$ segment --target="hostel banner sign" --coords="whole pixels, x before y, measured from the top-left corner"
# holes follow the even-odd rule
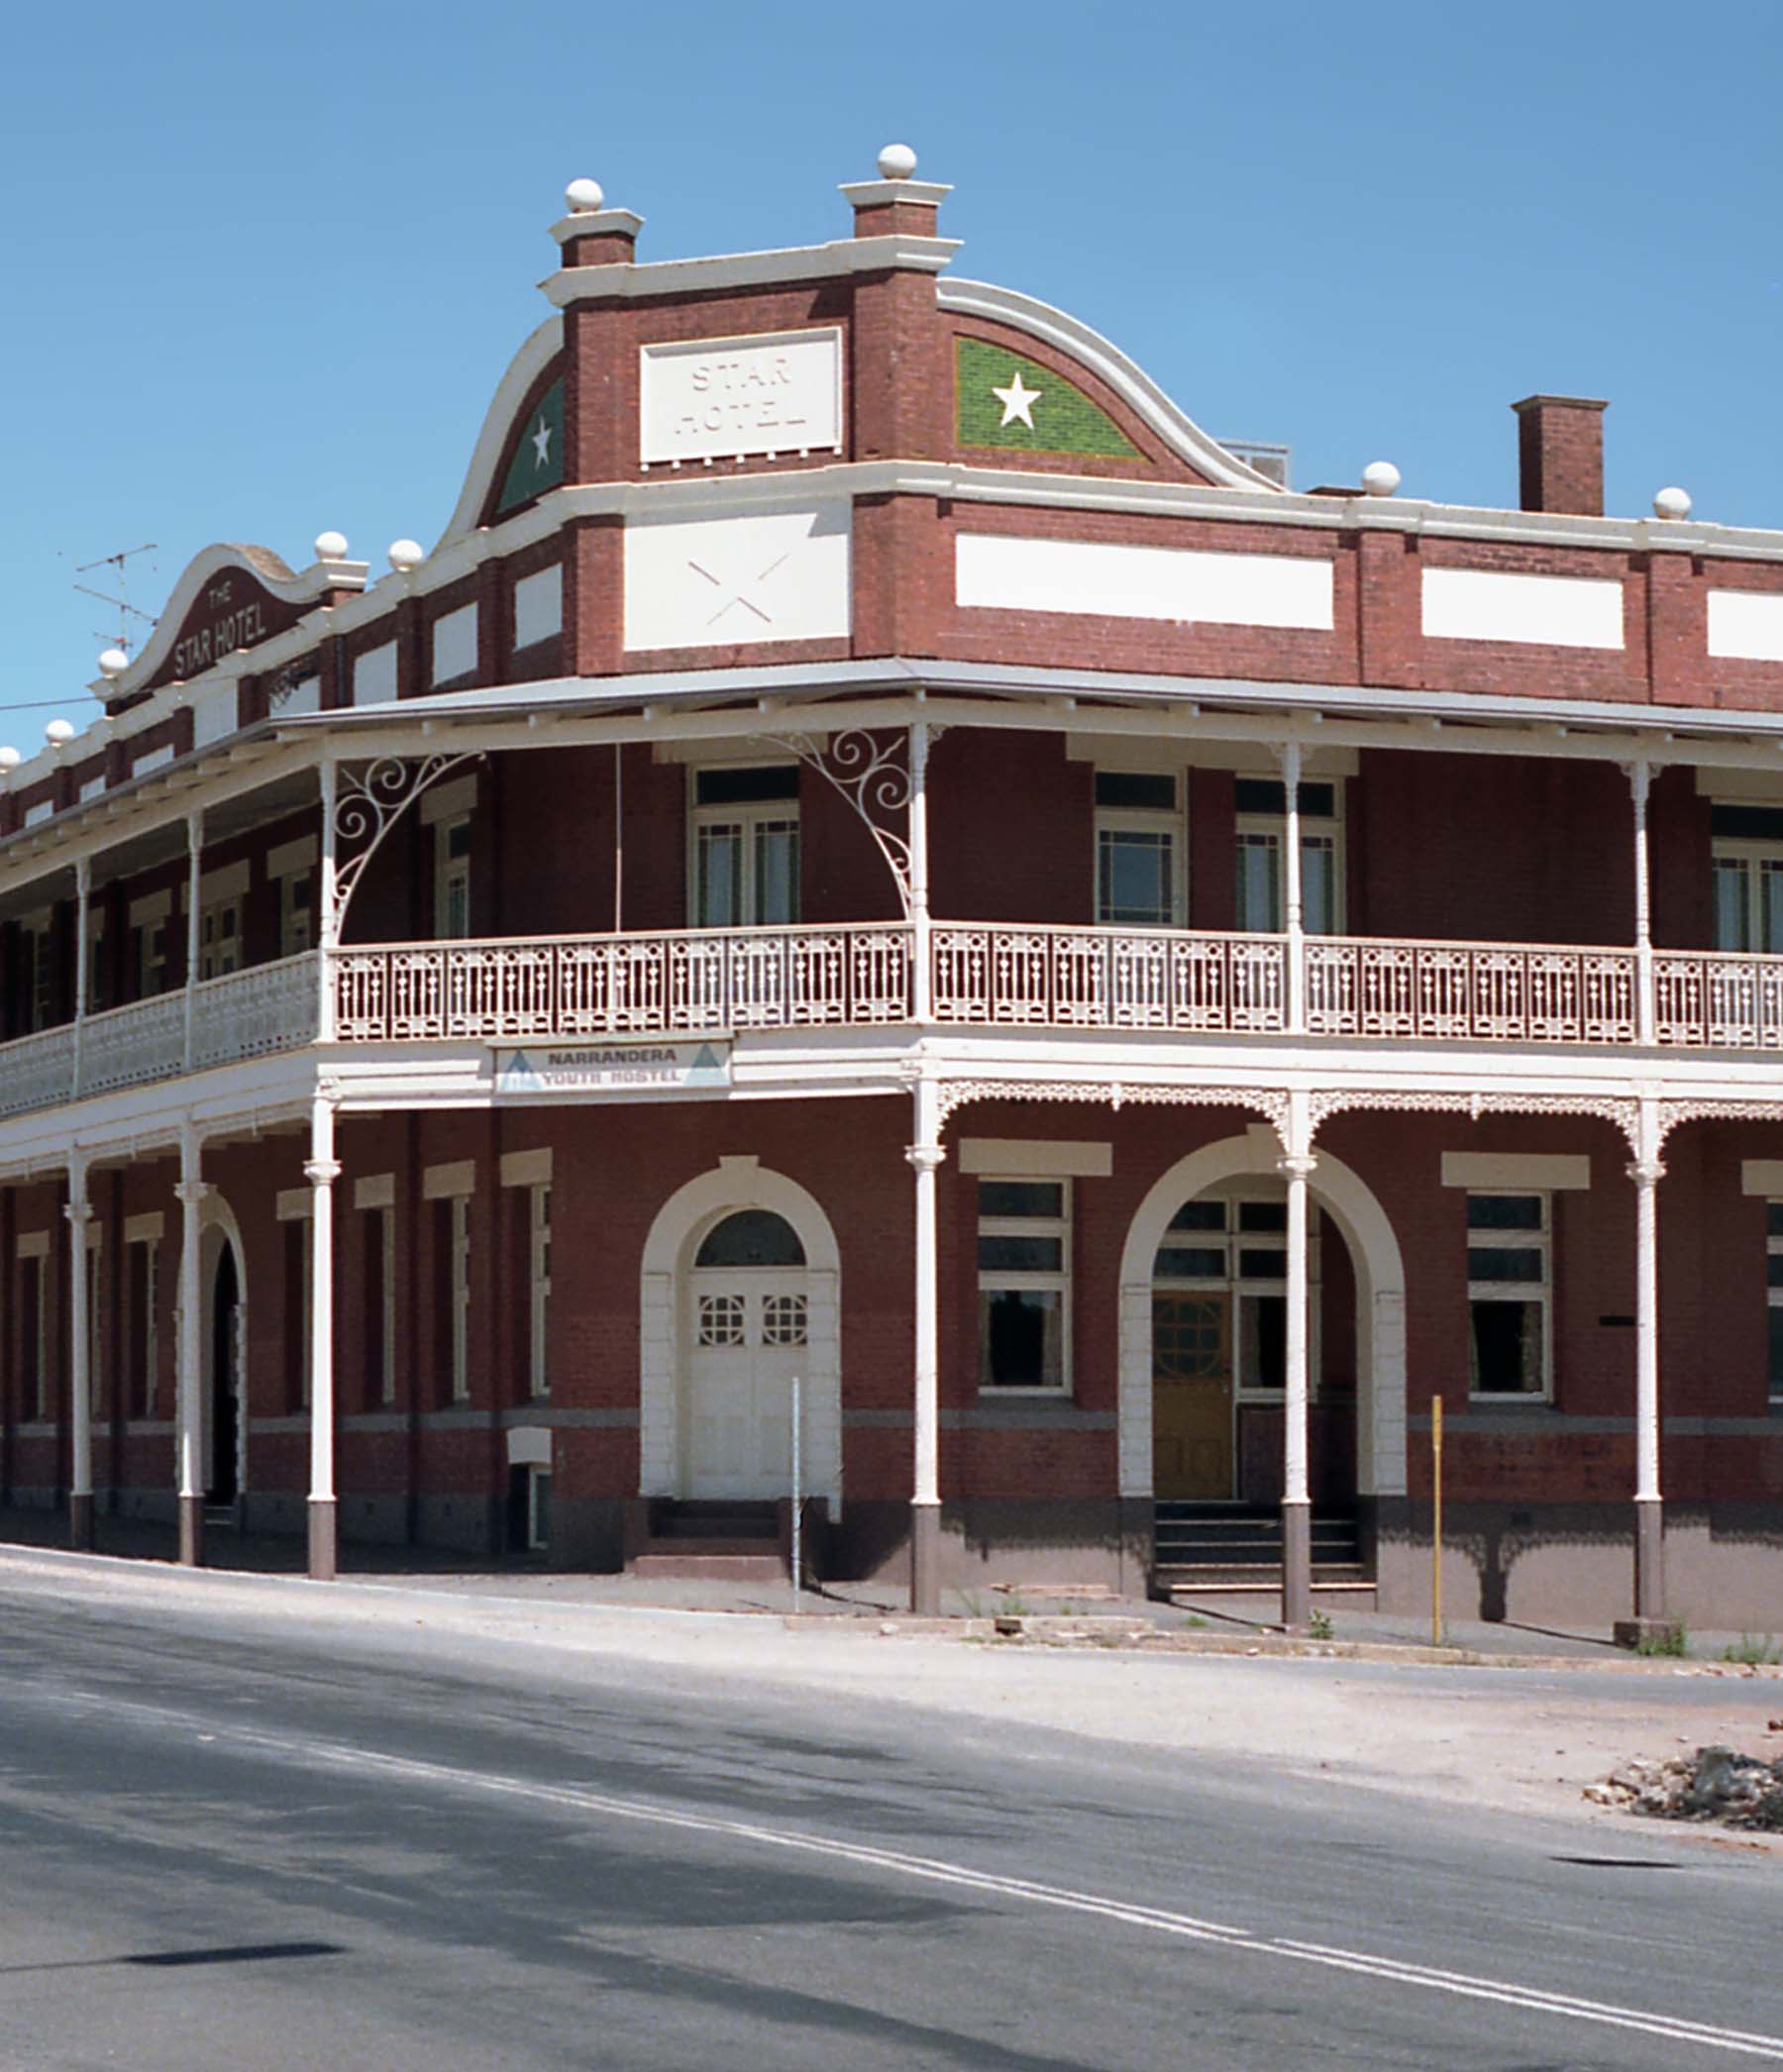
[[[495,1089],[499,1095],[651,1091],[728,1088],[731,1083],[729,1042],[648,1042],[530,1047],[496,1053]]]

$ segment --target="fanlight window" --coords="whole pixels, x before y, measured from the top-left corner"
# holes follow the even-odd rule
[[[748,1209],[735,1212],[717,1223],[700,1244],[694,1263],[696,1268],[796,1268],[805,1266],[805,1254],[797,1234],[785,1218],[769,1210]]]

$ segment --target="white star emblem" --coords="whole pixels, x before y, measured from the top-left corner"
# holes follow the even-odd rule
[[[1018,422],[1030,429],[1035,429],[1032,416],[1033,405],[1045,392],[1024,387],[1019,368],[1013,372],[1009,385],[1002,387],[993,386],[992,393],[1002,402],[1003,411],[999,429]]]
[[[530,437],[536,453],[536,466],[541,470],[549,465],[549,451],[552,434],[552,426],[541,416],[536,430]]]

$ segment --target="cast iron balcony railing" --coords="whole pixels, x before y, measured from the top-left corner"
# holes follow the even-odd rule
[[[1175,1033],[1259,1038],[1613,1047],[1634,1045],[1644,1024],[1659,1049],[1783,1052],[1783,957],[1590,947],[1315,937],[1302,943],[1300,985],[1291,985],[1293,946],[1281,935],[945,922],[929,926],[931,1022],[954,1028]],[[772,1029],[870,1028],[909,1024],[916,1013],[915,930],[902,922],[357,946],[329,954],[338,1044],[580,1040]],[[0,1117],[310,1046],[320,1030],[321,956],[309,952],[0,1044]]]

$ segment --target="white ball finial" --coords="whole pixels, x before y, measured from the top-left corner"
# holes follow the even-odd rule
[[[18,748],[10,746],[0,746],[0,775],[8,776],[19,767],[23,759],[22,753]]]
[[[885,147],[879,154],[877,162],[880,175],[887,180],[902,180],[910,178],[916,170],[917,160],[915,153],[907,145],[892,143]]]
[[[74,724],[63,717],[52,720],[46,725],[45,732],[46,739],[52,749],[59,749],[75,738],[76,730]]]
[[[1379,497],[1393,496],[1399,488],[1402,480],[1401,470],[1392,462],[1376,461],[1365,466],[1362,475],[1362,485],[1367,495]]]
[[[349,541],[342,532],[330,529],[320,533],[314,541],[314,553],[319,561],[332,561],[344,559],[349,550]]]
[[[418,543],[404,537],[392,543],[387,551],[388,560],[392,569],[401,573],[410,572],[420,565],[425,558],[424,550]]]
[[[115,679],[123,674],[130,667],[130,657],[120,648],[114,647],[102,652],[98,659],[98,669],[107,679]]]
[[[604,193],[599,183],[592,179],[583,177],[572,180],[566,188],[566,203],[571,214],[585,214],[598,212],[603,205]]]
[[[1652,505],[1655,515],[1663,520],[1680,521],[1689,518],[1693,507],[1691,495],[1682,488],[1674,485],[1660,488],[1653,496]]]

